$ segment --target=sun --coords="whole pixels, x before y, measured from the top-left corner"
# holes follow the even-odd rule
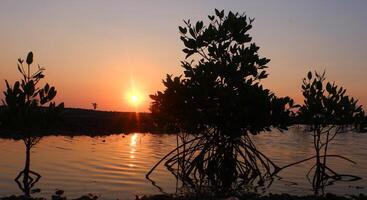
[[[130,103],[135,106],[138,106],[136,105],[140,104],[141,100],[137,94],[132,94],[130,97]]]
[[[130,107],[130,108],[135,110],[136,111],[137,111],[143,107],[146,101],[145,92],[141,85],[135,83],[134,79],[132,77],[130,87],[126,89],[124,100]]]
[[[131,91],[126,94],[126,99],[129,104],[133,107],[137,108],[138,107],[142,104],[144,99],[142,93],[140,91],[134,90],[135,91]]]

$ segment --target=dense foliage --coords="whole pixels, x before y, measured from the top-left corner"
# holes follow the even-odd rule
[[[208,186],[220,192],[227,192],[234,188],[242,187],[251,183],[263,184],[265,178],[277,171],[278,167],[256,148],[249,135],[267,131],[273,128],[286,129],[294,102],[288,97],[280,98],[270,91],[262,86],[261,81],[267,77],[268,59],[259,55],[259,47],[253,42],[248,32],[252,27],[253,20],[242,14],[229,12],[225,17],[224,11],[215,10],[215,15],[209,17],[209,23],[206,27],[201,20],[193,24],[188,19],[183,27],[179,27],[181,34],[181,39],[185,47],[183,51],[186,55],[186,61],[182,61],[183,75],[177,76],[168,75],[164,81],[165,90],[152,95],[153,102],[150,109],[158,124],[178,128],[180,141],[176,149],[167,156],[166,166],[179,178],[197,189]]]
[[[235,138],[248,133],[256,134],[274,127],[285,128],[290,112],[287,108],[292,105],[293,101],[289,97],[279,98],[261,85],[260,81],[268,76],[266,72],[267,65],[270,60],[258,54],[259,48],[252,40],[248,32],[252,27],[252,20],[245,15],[230,12],[225,17],[223,11],[216,11],[216,16],[209,16],[210,22],[206,28],[201,20],[193,26],[189,21],[185,22],[186,27],[180,27],[181,39],[185,46],[183,50],[187,58],[194,56],[197,60],[186,60],[181,62],[185,72],[183,76],[174,77],[170,75],[164,80],[165,90],[150,96],[154,101],[151,107],[153,114],[158,114],[184,131],[192,133],[201,133],[206,132],[210,129],[214,129],[224,135]]]

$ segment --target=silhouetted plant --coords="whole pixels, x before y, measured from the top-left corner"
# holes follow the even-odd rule
[[[148,179],[150,174],[159,163],[166,159],[165,165],[182,181],[189,184],[199,191],[208,187],[222,194],[238,188],[255,184],[261,184],[279,169],[272,161],[258,150],[251,139],[250,134],[255,135],[264,131],[269,131],[273,128],[286,129],[294,102],[289,97],[279,98],[267,89],[264,89],[260,82],[268,76],[266,70],[269,59],[259,56],[258,52],[259,48],[252,40],[248,32],[252,27],[253,20],[242,14],[229,12],[225,17],[224,11],[215,10],[215,15],[208,17],[210,21],[207,27],[201,20],[193,24],[189,20],[185,22],[185,27],[179,27],[185,48],[183,50],[187,58],[194,56],[195,60],[183,61],[184,75],[175,77],[168,75],[164,81],[165,90],[150,96],[153,100],[151,107],[152,114],[158,125],[177,128],[180,132],[178,136],[177,148],[164,157],[147,175]]]
[[[44,72],[45,68],[38,66],[36,67],[31,65],[33,62],[33,53],[29,51],[26,61],[27,66],[23,67],[24,60],[18,58],[18,71],[21,73],[22,77],[21,81],[16,81],[12,88],[6,79],[6,89],[4,92],[5,100],[1,100],[4,104],[3,111],[4,116],[2,120],[2,126],[6,128],[25,129],[37,129],[49,126],[51,122],[53,122],[65,105],[62,103],[56,106],[55,102],[52,102],[57,93],[54,87],[46,83],[42,88],[38,86],[41,80],[45,77]],[[42,107],[49,103],[48,107]]]
[[[64,104],[62,103],[57,106],[52,101],[56,95],[55,87],[53,87],[48,84],[41,88],[38,86],[41,80],[45,77],[44,72],[45,69],[39,66],[35,70],[33,64],[33,53],[29,52],[25,61],[27,65],[26,67],[23,66],[24,60],[18,58],[18,71],[22,74],[22,79],[14,83],[12,88],[6,79],[6,83],[5,100],[2,100],[4,105],[2,108],[2,128],[12,129],[17,131],[18,135],[14,136],[22,139],[26,147],[26,157],[25,168],[19,174],[16,179],[18,185],[24,193],[26,197],[30,197],[30,190],[39,179],[41,176],[30,169],[30,149],[41,140],[41,137],[32,135],[33,131],[47,127],[55,120],[57,119],[59,113],[63,110]],[[49,103],[48,107],[42,107],[48,103]],[[23,176],[23,181],[18,180]],[[30,176],[35,174],[35,177]]]
[[[347,95],[345,89],[336,85],[335,83],[325,82],[325,72],[321,74],[316,72],[313,74],[309,71],[306,79],[304,77],[302,88],[304,99],[304,104],[300,109],[300,117],[304,120],[305,124],[309,126],[312,133],[315,152],[315,163],[307,174],[308,177],[313,169],[314,171],[312,178],[310,178],[315,194],[323,194],[325,186],[336,180],[340,180],[343,178],[358,179],[358,177],[351,175],[342,175],[329,168],[327,164],[327,158],[332,157],[338,157],[351,162],[351,160],[339,155],[330,155],[327,153],[330,143],[339,133],[346,132],[353,130],[360,130],[364,117],[364,112],[361,106],[357,106],[357,100]]]

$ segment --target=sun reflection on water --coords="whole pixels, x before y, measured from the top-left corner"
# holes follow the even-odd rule
[[[135,133],[131,136],[130,142],[130,146],[135,147],[137,142],[138,135],[139,134]]]
[[[135,133],[131,136],[130,141],[130,148],[131,146],[130,152],[130,156],[129,156],[131,160],[129,161],[133,162],[135,158],[136,147],[138,136],[138,135],[139,134]],[[130,162],[129,167],[135,167],[135,165],[131,163]]]

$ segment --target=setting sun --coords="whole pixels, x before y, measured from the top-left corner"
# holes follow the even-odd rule
[[[135,82],[133,76],[132,76],[130,81],[130,85],[128,89],[127,87],[125,90],[126,91],[124,101],[130,105],[135,111],[142,109],[144,102],[145,104],[145,99],[144,97],[145,91],[142,86],[141,84]]]
[[[138,95],[134,94],[135,95],[131,95],[130,98],[130,102],[131,104],[136,106],[137,105],[140,103],[140,99]]]
[[[135,87],[131,89],[130,90],[130,91],[126,93],[126,97],[125,95],[126,100],[125,101],[129,104],[136,109],[139,107],[141,107],[144,101],[143,91],[136,89]]]

